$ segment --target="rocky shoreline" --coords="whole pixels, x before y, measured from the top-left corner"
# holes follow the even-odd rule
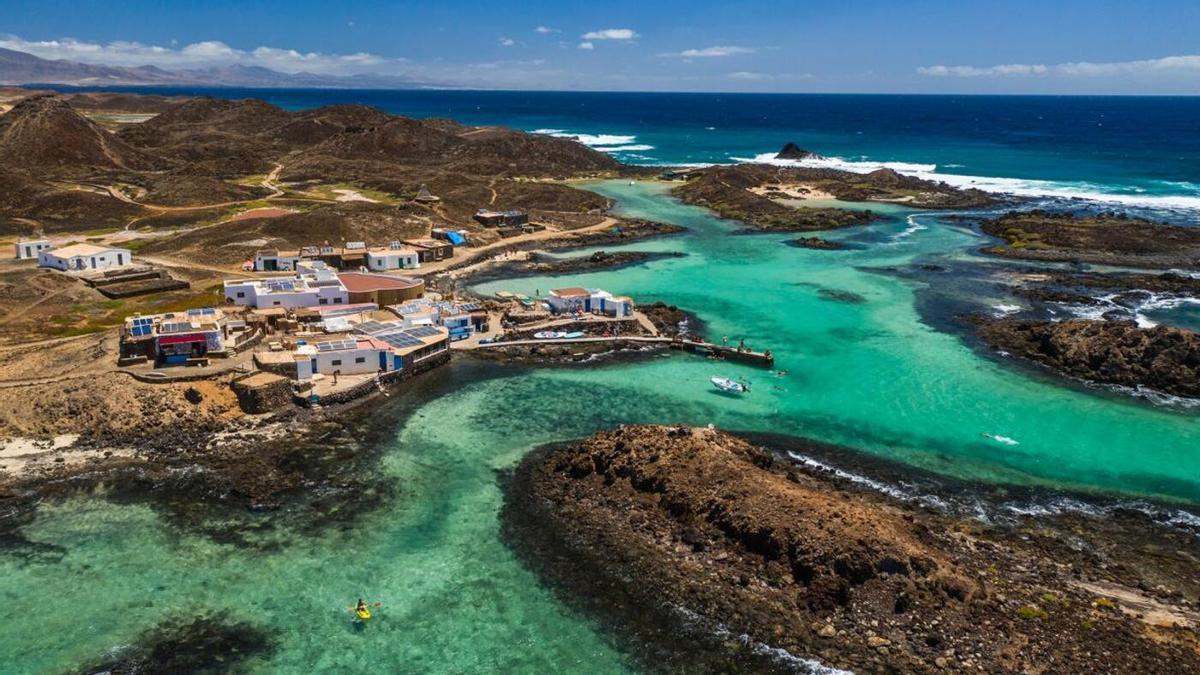
[[[503,366],[482,361],[464,360],[455,365],[428,372],[387,393],[315,411],[294,409],[268,418],[249,418],[207,428],[163,433],[162,437],[135,431],[123,434],[111,432],[79,441],[96,454],[95,459],[83,465],[53,465],[29,476],[8,476],[0,486],[0,508],[12,515],[0,522],[0,542],[14,550],[27,549],[32,556],[40,553],[19,535],[21,527],[35,515],[39,503],[90,493],[99,485],[106,486],[105,498],[119,502],[148,504],[177,527],[241,547],[278,546],[279,542],[264,544],[255,537],[264,526],[262,513],[287,513],[286,521],[276,525],[294,536],[340,526],[401,496],[404,487],[376,475],[371,468],[379,458],[390,430],[424,402],[481,379],[499,376],[508,371]],[[104,457],[105,448],[140,447],[138,452]]]
[[[460,278],[459,282],[474,285],[496,280],[509,280],[535,276],[564,275],[616,270],[664,259],[683,257],[687,254],[678,252],[598,251],[586,256],[559,258],[536,252],[530,253],[526,259],[507,261],[470,271]]]
[[[1172,225],[1129,216],[1123,213],[1074,214],[1034,210],[1007,213],[997,218],[982,221],[979,226],[983,233],[1001,239],[1003,244],[984,248],[983,252],[990,255],[1029,260],[1055,262],[1075,262],[1152,269],[1189,268],[1200,262],[1200,229]]]
[[[1200,668],[1200,645],[1196,631],[1200,546],[1192,537],[1146,532],[1144,523],[1105,521],[1104,527],[1084,528],[1070,517],[1027,518],[1015,525],[988,524],[901,501],[809,465],[785,461],[776,454],[718,430],[627,425],[580,441],[543,449],[528,456],[508,481],[502,523],[507,543],[568,602],[599,617],[648,669],[666,672],[803,672],[818,663],[859,672],[981,672],[1178,671]]]
[[[672,194],[687,203],[708,208],[723,218],[740,221],[747,226],[741,233],[766,232],[804,232],[835,229],[871,223],[878,217],[869,210],[828,207],[810,208],[791,204],[796,199],[780,199],[793,193],[816,194],[847,202],[885,202],[900,203],[916,208],[975,208],[994,204],[994,198],[977,190],[962,190],[947,185],[905,176],[888,169],[861,174],[838,170],[794,167],[784,168],[760,164],[740,164],[729,166],[716,166],[691,172],[686,183],[673,189]]]
[[[1133,388],[1147,387],[1169,395],[1195,399],[1200,398],[1200,335],[1188,330],[1166,326],[1143,328],[1131,321],[1099,321],[1078,319],[1051,321],[1005,318],[976,317],[972,321],[980,338],[990,347],[1041,365],[1068,376],[1095,383]]]

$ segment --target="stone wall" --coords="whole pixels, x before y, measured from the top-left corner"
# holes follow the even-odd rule
[[[289,379],[272,374],[259,372],[252,374],[234,381],[232,387],[242,410],[249,414],[259,414],[271,412],[289,404],[292,399],[292,387]]]

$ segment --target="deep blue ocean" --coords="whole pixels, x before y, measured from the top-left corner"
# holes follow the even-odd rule
[[[1104,97],[720,94],[394,90],[313,90],[214,88],[121,88],[126,91],[211,95],[224,98],[259,98],[291,110],[341,103],[358,103],[413,117],[448,117],[470,124],[499,124],[530,131],[573,136],[630,164],[701,164],[768,159],[789,140],[826,158],[812,163],[862,171],[885,165],[906,173],[992,190],[1032,196],[1077,197],[1166,211],[1200,212],[1200,97]]]

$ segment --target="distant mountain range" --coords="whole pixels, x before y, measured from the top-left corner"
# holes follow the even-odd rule
[[[447,85],[404,76],[375,75],[331,76],[308,73],[289,74],[261,67],[237,65],[199,69],[168,70],[154,66],[124,67],[94,65],[66,60],[48,60],[28,53],[0,48],[0,85],[56,84],[80,86],[205,86],[310,88],[379,88],[386,89],[432,87],[443,87]]]

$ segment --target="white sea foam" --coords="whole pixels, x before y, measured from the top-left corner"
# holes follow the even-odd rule
[[[606,146],[606,147],[628,145],[633,144],[636,140],[636,135],[591,134],[576,133],[560,129],[547,129],[536,129],[532,133],[564,138],[574,139],[583,144],[591,147]]]
[[[848,671],[829,666],[817,660],[797,656],[784,649],[759,642],[747,634],[734,635],[726,626],[685,607],[673,605],[670,609],[686,623],[694,627],[709,627],[712,633],[722,639],[734,639],[755,653],[787,666],[797,672],[813,675],[853,675],[852,671]]]
[[[1002,304],[993,305],[993,310],[996,310],[995,315],[998,317],[1004,317],[1021,311],[1023,309],[1020,305]]]
[[[613,146],[593,145],[593,149],[603,152],[634,152],[654,150],[656,146],[645,144],[630,144],[626,145],[617,145]]]
[[[929,229],[928,227],[918,222],[915,215],[911,215],[906,218],[908,225],[906,229],[898,233],[891,238],[892,243],[898,243],[918,232]]]
[[[984,191],[1030,197],[1078,199],[1137,207],[1200,210],[1200,186],[1190,183],[1178,183],[1178,189],[1198,194],[1165,195],[1125,194],[1109,186],[1086,182],[1064,182],[1030,179],[963,175],[951,173],[938,173],[938,165],[901,162],[886,162],[824,157],[795,160],[777,159],[774,153],[763,153],[751,158],[732,158],[737,161],[762,163],[780,166],[792,166],[839,169],[859,173],[867,173],[884,168],[895,170],[899,173],[963,188],[976,188]]]

